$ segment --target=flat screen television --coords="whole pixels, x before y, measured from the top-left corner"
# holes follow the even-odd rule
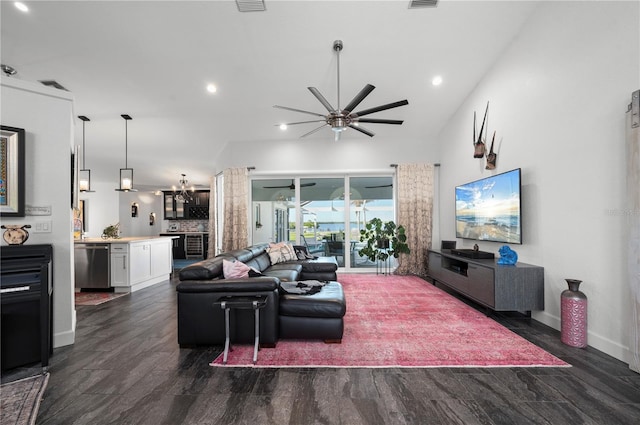
[[[517,244],[522,244],[521,201],[521,169],[517,168],[506,172],[461,185],[455,188],[456,237],[466,239]]]

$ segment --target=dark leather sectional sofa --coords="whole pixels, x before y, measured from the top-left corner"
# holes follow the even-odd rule
[[[333,257],[289,261],[272,265],[267,250],[268,244],[260,244],[222,254],[190,265],[179,272],[180,282],[177,286],[178,310],[178,342],[181,347],[200,345],[220,345],[225,343],[225,325],[224,310],[220,307],[221,301],[240,298],[264,297],[266,304],[259,310],[260,320],[260,345],[265,346],[275,346],[279,338],[323,339],[327,342],[340,342],[343,334],[343,317],[346,311],[344,293],[336,275],[337,263]],[[232,342],[252,342],[254,338],[254,311],[250,309],[236,309],[230,311],[230,334]],[[260,272],[261,276],[233,279],[224,279],[223,264],[224,259],[240,261]],[[286,293],[281,287],[281,282],[296,282],[301,281],[327,281],[319,292],[309,295]]]

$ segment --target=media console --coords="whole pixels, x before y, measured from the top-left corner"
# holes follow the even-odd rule
[[[428,255],[428,276],[432,278],[434,283],[440,283],[486,307],[496,311],[518,311],[529,312],[533,310],[544,310],[544,268],[537,266],[519,262],[514,265],[498,265],[495,259],[472,259],[453,254],[446,249],[441,252],[429,250]]]

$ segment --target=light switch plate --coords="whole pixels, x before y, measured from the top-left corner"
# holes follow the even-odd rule
[[[52,232],[52,223],[51,219],[46,221],[40,221],[36,222],[34,226],[32,226],[32,232],[35,233],[48,233]]]

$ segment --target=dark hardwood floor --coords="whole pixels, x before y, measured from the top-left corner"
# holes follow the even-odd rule
[[[571,368],[444,368],[386,369],[259,369],[214,368],[207,365],[222,348],[180,349],[176,343],[176,281],[159,284],[99,306],[77,306],[77,335],[75,345],[56,349],[51,360],[49,385],[39,411],[38,424],[336,424],[640,424],[640,375],[628,369],[627,365],[595,349],[577,349],[562,345],[557,331],[521,315],[497,314],[495,320],[571,364]]]

